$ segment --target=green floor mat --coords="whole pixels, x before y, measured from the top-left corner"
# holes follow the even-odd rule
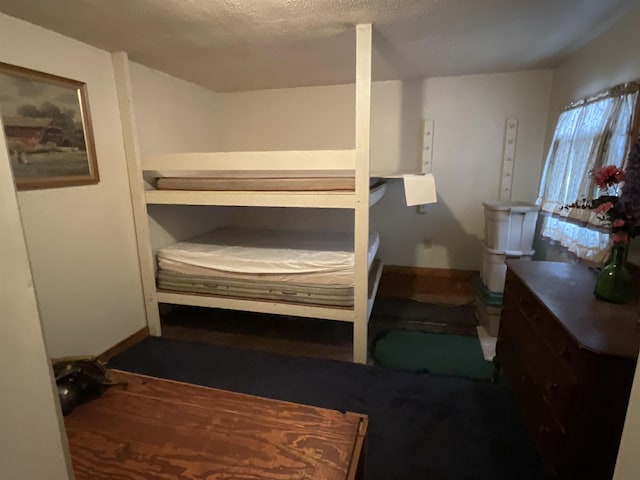
[[[435,375],[452,376],[486,380],[491,379],[494,373],[493,363],[484,359],[478,336],[468,336],[433,333],[409,330],[395,329],[381,332],[374,341],[372,355],[374,363],[378,365],[399,370],[417,372],[428,372]]]

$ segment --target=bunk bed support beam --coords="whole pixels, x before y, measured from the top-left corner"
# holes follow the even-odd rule
[[[354,231],[355,281],[354,304],[353,345],[353,361],[359,363],[366,363],[368,359],[368,314],[369,310],[368,265],[369,209],[370,134],[371,122],[371,76],[372,42],[372,24],[358,24],[356,28],[356,81],[355,124],[355,146],[356,158],[355,195],[356,199]]]
[[[141,276],[141,280],[147,324],[151,335],[161,336],[161,327],[155,281],[155,271],[153,254],[151,248],[148,220],[141,161],[138,140],[130,77],[128,55],[124,52],[117,52],[112,54],[112,61],[114,69],[117,94],[122,127],[134,221]]]

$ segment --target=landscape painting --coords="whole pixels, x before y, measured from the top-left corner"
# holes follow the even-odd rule
[[[0,62],[0,110],[11,165],[17,188],[21,190],[93,184],[98,183],[99,177],[90,120],[86,84],[56,76],[6,64]]]

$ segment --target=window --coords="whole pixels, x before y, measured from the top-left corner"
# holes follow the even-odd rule
[[[634,116],[640,84],[632,83],[616,87],[600,95],[574,103],[563,111],[558,120],[543,172],[537,201],[543,212],[541,235],[559,243],[580,258],[599,263],[603,262],[608,254],[609,236],[605,229],[601,228],[599,220],[592,211],[578,208],[562,209],[563,205],[571,204],[577,201],[593,199],[596,192],[590,175],[592,171],[611,164],[623,167],[630,144]]]

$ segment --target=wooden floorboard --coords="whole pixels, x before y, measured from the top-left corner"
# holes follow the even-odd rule
[[[149,329],[146,325],[145,327],[141,329],[117,344],[98,356],[97,359],[102,362],[106,363],[110,359],[120,353],[128,349],[145,338],[149,336]]]
[[[221,345],[234,346],[297,356],[305,356],[347,361],[352,361],[352,324],[344,322],[272,315],[247,312],[240,312],[192,307],[179,307],[162,318],[163,337],[167,338]]]
[[[352,324],[342,322],[239,312],[235,312],[193,307],[179,307],[162,319],[163,338],[245,348],[296,356],[303,356],[345,361],[352,361]],[[438,306],[436,319],[410,319],[388,314],[372,315],[369,325],[370,345],[382,331],[390,329],[400,329],[417,330],[434,333],[445,333],[463,335],[477,335],[475,316],[472,324],[446,323],[446,315],[442,316],[440,312],[448,308]]]
[[[378,292],[378,297],[387,297],[404,298],[426,303],[454,305],[470,305],[474,303],[475,296],[471,280],[478,275],[478,271],[386,265],[385,264]]]

